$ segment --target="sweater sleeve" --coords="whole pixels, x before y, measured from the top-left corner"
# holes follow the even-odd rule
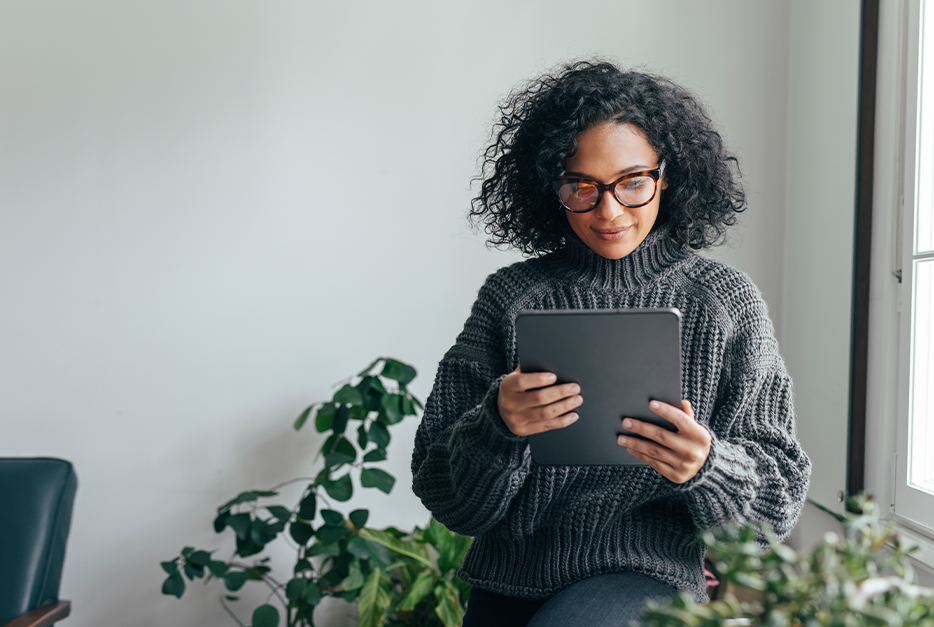
[[[807,494],[811,464],[796,437],[791,382],[779,353],[765,305],[755,286],[748,282],[733,294],[728,312],[733,318],[733,332],[724,356],[722,389],[710,419],[711,449],[707,461],[695,477],[677,488],[685,495],[693,520],[698,528],[708,530],[733,522],[741,524],[751,521],[767,522],[781,539],[785,538],[795,525]]]
[[[487,281],[455,344],[442,359],[416,435],[412,461],[413,490],[435,517],[452,531],[475,537],[502,520],[528,474],[531,462],[526,439],[510,432],[499,415],[497,404],[499,385],[507,371],[502,338],[502,315]]]

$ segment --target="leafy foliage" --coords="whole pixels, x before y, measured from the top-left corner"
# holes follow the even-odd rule
[[[174,559],[160,563],[167,576],[162,588],[163,594],[181,597],[186,589],[185,579],[222,580],[228,592],[237,592],[250,581],[259,582],[270,589],[269,599],[253,611],[250,627],[278,627],[282,615],[287,627],[313,627],[314,609],[326,595],[357,602],[359,627],[416,625],[420,626],[457,627],[464,616],[464,602],[471,586],[455,577],[471,539],[454,534],[432,518],[427,527],[406,532],[391,528],[380,530],[366,528],[369,510],[357,509],[345,515],[332,507],[331,501],[346,502],[353,494],[352,468],[360,469],[360,486],[376,488],[387,494],[393,489],[395,477],[371,465],[385,460],[390,437],[389,428],[423,407],[406,387],[417,376],[413,367],[391,358],[379,358],[337,390],[331,400],[313,404],[301,412],[293,426],[298,431],[311,419],[317,431],[328,434],[318,453],[324,465],[293,507],[264,502],[279,496],[278,489],[301,480],[288,481],[270,490],[246,490],[219,507],[213,525],[216,533],[233,532],[236,547],[229,561],[214,559],[212,552],[186,547]],[[258,558],[267,545],[279,539],[290,538],[296,546],[296,563],[285,583],[272,576],[268,558]],[[247,627],[225,602],[238,600],[237,596],[225,595],[220,601],[237,624]],[[283,615],[272,602],[278,602]]]
[[[891,523],[881,524],[877,504],[861,495],[850,501],[851,510],[861,512],[844,517],[844,538],[830,532],[812,551],[800,554],[781,544],[768,528],[753,526],[729,528],[719,535],[704,533],[703,538],[719,579],[751,588],[761,593],[761,601],[749,603],[737,601],[732,595],[701,606],[683,591],[671,606],[651,604],[643,620],[652,627],[828,626],[855,627],[881,625],[934,627],[934,591],[916,585],[908,557],[912,549],[902,542]]]

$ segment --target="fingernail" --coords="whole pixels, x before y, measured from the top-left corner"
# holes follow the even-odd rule
[[[627,442],[627,438],[624,436],[619,436],[618,439],[618,444],[625,446]]]
[[[571,392],[574,394],[578,394],[581,390],[580,386],[575,384],[571,388]]]
[[[631,428],[633,425],[632,421],[628,419],[625,419],[623,422],[623,426],[626,428]]]
[[[653,409],[657,409],[661,406],[660,405],[657,401],[651,401],[650,404],[650,408]]]
[[[578,421],[579,415],[575,413],[568,414],[568,416],[570,422]]]

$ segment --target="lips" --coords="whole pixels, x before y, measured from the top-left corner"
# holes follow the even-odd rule
[[[605,229],[592,229],[600,239],[607,241],[615,241],[623,238],[632,227],[631,225],[629,226],[624,226]]]

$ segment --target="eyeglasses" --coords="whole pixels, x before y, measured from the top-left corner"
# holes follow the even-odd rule
[[[653,200],[657,192],[657,184],[664,171],[666,162],[662,161],[658,168],[628,173],[615,181],[606,185],[590,179],[575,177],[562,177],[554,181],[553,185],[561,204],[566,210],[576,213],[592,211],[600,202],[604,192],[612,190],[617,201],[625,207],[634,208],[644,206]]]

